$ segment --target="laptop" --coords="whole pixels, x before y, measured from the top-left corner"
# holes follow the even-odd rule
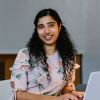
[[[91,72],[88,82],[85,93],[84,98],[83,100],[100,100],[100,71],[96,71],[98,72]]]

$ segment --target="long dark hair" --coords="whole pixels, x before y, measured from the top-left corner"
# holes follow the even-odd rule
[[[69,74],[71,70],[74,69],[74,65],[75,61],[74,58],[75,60],[76,51],[70,38],[70,36],[67,30],[62,23],[61,19],[56,11],[52,9],[43,9],[45,10],[41,10],[37,15],[34,21],[35,28],[31,38],[30,39],[27,45],[27,47],[29,51],[29,55],[30,57],[29,62],[32,67],[31,61],[32,63],[32,56],[34,56],[37,62],[40,61],[41,61],[43,65],[42,68],[46,73],[47,71],[47,78],[51,78],[50,77],[48,69],[48,65],[46,61],[47,61],[46,53],[44,47],[43,48],[43,43],[38,36],[37,29],[37,24],[39,20],[39,18],[42,18],[44,16],[49,16],[47,15],[51,16],[57,23],[59,27],[61,23],[61,30],[59,34],[59,36],[57,40],[56,48],[58,51],[60,58],[61,56],[62,61],[62,65],[64,70],[63,75],[64,73],[64,79],[67,79],[66,69]]]

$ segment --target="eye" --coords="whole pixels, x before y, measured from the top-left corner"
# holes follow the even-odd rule
[[[48,25],[50,26],[48,27],[52,27],[51,28],[55,26],[53,23]]]
[[[36,28],[40,29],[43,29],[44,27],[45,26],[41,25]]]

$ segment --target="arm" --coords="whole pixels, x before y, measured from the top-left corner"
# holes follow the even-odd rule
[[[58,100],[56,96],[45,96],[47,95],[43,96],[45,95],[34,94],[26,92],[21,91],[17,91],[16,93],[16,97],[18,97],[15,99],[20,100]]]
[[[75,70],[77,70],[77,68],[81,67],[77,64],[75,64],[75,69],[73,69],[71,73],[71,77],[69,78],[68,82],[64,87],[62,90],[61,94],[62,92],[62,94],[69,93],[77,97],[78,98],[83,100],[84,94],[84,92],[78,91],[75,90],[75,84],[74,86],[75,76]]]
[[[76,96],[75,98],[75,96],[68,93],[63,95],[57,96],[50,96],[38,94],[30,93],[25,91],[17,90],[16,94],[16,98],[14,99],[10,99],[13,100],[41,100],[39,99],[44,100],[70,100],[68,99],[72,100],[75,99],[73,100],[78,100]],[[15,87],[15,85],[13,81],[10,83],[12,88],[14,89]]]
[[[16,100],[78,100],[78,98],[73,95],[69,94],[65,94],[60,96],[49,96],[37,94],[34,94],[26,92],[19,91],[16,93],[17,96]]]
[[[75,79],[75,69],[73,69],[70,74],[70,76],[67,83],[63,88],[61,92],[61,94],[70,93],[73,91],[75,91],[75,87],[74,83]]]
[[[58,100],[56,96],[45,96],[43,95],[30,93],[25,91],[19,90],[17,90],[15,94],[16,94],[16,98],[12,100],[41,100],[39,99],[44,100]],[[15,83],[12,81],[11,80],[10,84],[13,90],[14,88],[15,90]]]

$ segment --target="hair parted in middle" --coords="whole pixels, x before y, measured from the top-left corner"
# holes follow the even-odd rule
[[[39,19],[45,16],[51,16],[57,23],[59,27],[61,23],[61,29],[57,40],[56,47],[57,50],[59,55],[62,60],[62,65],[64,70],[63,72],[65,81],[66,79],[67,81],[67,76],[66,71],[66,69],[68,73],[74,69],[75,59],[76,54],[77,52],[72,42],[69,34],[68,31],[63,24],[61,19],[56,11],[52,9],[48,8],[49,9],[44,9],[39,12],[36,16],[34,22],[35,28],[31,38],[30,39],[27,45],[28,51],[29,49],[29,54],[30,58],[29,61],[30,65],[32,65],[31,63],[32,57],[33,55],[38,63],[39,59],[43,65],[42,68],[46,73],[47,71],[47,78],[50,79],[50,77],[48,69],[47,59],[45,50],[43,46],[43,42],[40,39],[37,32],[37,26]]]

